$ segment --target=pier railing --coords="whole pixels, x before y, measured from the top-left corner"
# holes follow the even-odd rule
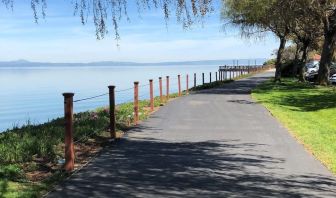
[[[197,74],[193,73],[193,86],[190,86],[189,81],[190,74],[186,74],[182,76],[178,75],[175,77],[166,76],[165,78],[161,77],[156,81],[150,78],[147,84],[142,85],[137,81],[134,82],[133,86],[122,90],[117,90],[115,85],[111,85],[107,86],[107,92],[95,96],[74,100],[74,93],[63,93],[64,99],[65,136],[65,160],[64,169],[68,172],[73,171],[75,166],[75,151],[74,146],[78,141],[74,142],[74,103],[90,100],[103,97],[108,97],[109,101],[109,124],[108,129],[111,139],[117,139],[116,126],[116,95],[124,92],[134,90],[133,98],[125,102],[129,102],[133,101],[133,121],[134,125],[137,125],[139,121],[139,101],[145,95],[140,95],[139,88],[147,87],[149,90],[149,99],[149,108],[152,113],[154,110],[154,86],[157,86],[157,90],[160,101],[162,103],[169,100],[170,92],[172,86],[177,86],[178,96],[182,96],[183,90],[187,95],[192,89],[197,87]],[[272,68],[272,66],[220,66],[218,72],[212,72],[208,73],[209,77],[208,83],[214,83],[212,82],[232,80],[252,74],[258,73]],[[202,73],[201,85],[205,85],[205,73]],[[165,89],[165,96],[164,93],[164,87]]]

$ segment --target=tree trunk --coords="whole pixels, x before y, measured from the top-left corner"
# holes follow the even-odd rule
[[[300,65],[299,66],[301,58],[300,57],[301,47],[299,47],[298,43],[297,46],[295,57],[294,64],[292,71],[292,76],[295,77],[296,77],[298,73],[298,69]]]
[[[326,32],[324,37],[325,39],[322,52],[321,59],[319,67],[318,76],[318,84],[321,85],[325,86],[329,84],[330,67],[331,65],[335,49],[336,35],[336,29],[335,27],[335,31],[328,31],[327,34]]]
[[[335,50],[336,34],[336,20],[335,22],[336,15],[336,11],[334,10],[332,14],[330,16],[326,16],[323,20],[324,26],[324,42],[321,57],[318,74],[318,78],[317,80],[319,85],[323,85],[325,86],[329,84],[330,67],[332,62]]]
[[[305,70],[305,66],[308,60],[308,51],[310,43],[311,42],[307,41],[303,43],[302,52],[303,52],[301,61],[300,62],[299,79],[300,82],[305,82],[305,75],[304,77]]]
[[[282,61],[282,57],[286,43],[286,41],[285,37],[280,37],[280,44],[277,55],[276,66],[275,64],[276,68],[275,77],[274,81],[277,82],[281,82],[281,69]]]

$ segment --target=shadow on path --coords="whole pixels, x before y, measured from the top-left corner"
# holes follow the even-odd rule
[[[69,181],[63,184],[63,190],[55,193],[51,197],[173,197],[231,197],[322,197],[336,193],[335,189],[330,192],[330,186],[335,186],[335,181],[319,175],[295,175],[280,177],[267,171],[275,168],[276,164],[283,163],[284,159],[273,158],[265,155],[251,155],[238,151],[259,149],[266,146],[250,143],[242,143],[238,140],[212,141],[192,143],[184,142],[180,143],[155,141],[154,139],[126,139],[109,148],[92,164],[80,172]],[[253,173],[253,168],[261,168],[265,171]],[[313,190],[318,194],[310,194]]]
[[[246,79],[242,79],[228,84],[224,84],[224,85],[218,88],[211,89],[198,91],[197,94],[219,94],[238,95],[245,95],[250,94],[252,89],[254,88],[262,82],[270,79],[270,77],[268,76],[254,76],[256,77],[251,77]]]

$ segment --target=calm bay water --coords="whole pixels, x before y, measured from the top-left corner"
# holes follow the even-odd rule
[[[205,66],[126,66],[100,67],[96,66],[92,67],[34,67],[0,68],[0,131],[27,123],[28,121],[34,124],[42,123],[54,118],[63,116],[63,92],[75,92],[74,100],[76,100],[97,95],[103,94],[108,92],[108,85],[116,85],[116,91],[132,88],[134,81],[140,81],[140,99],[147,99],[149,96],[149,89],[147,85],[149,79],[154,79],[154,85],[155,95],[158,95],[158,79],[161,75],[165,86],[165,76],[169,75],[171,79],[170,84],[171,93],[177,92],[177,76],[179,73],[182,77],[182,86],[185,90],[185,75],[189,73],[189,85],[193,86],[193,73],[197,73],[197,84],[201,84],[201,73],[205,72],[205,81],[209,82],[209,72],[213,72],[213,81],[215,78],[215,73],[218,69],[218,65],[209,65]],[[108,95],[102,97],[80,102],[74,104],[74,111],[79,112],[94,109],[108,104]],[[131,90],[116,93],[116,103],[130,102],[133,98],[133,90]]]

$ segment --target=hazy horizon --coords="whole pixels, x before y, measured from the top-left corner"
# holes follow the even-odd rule
[[[266,60],[272,57],[267,57],[269,58],[264,58],[244,59],[210,59],[196,60],[198,59],[192,60],[181,60],[183,61],[175,60],[165,60],[157,62],[146,62],[138,61],[140,62],[134,61],[127,61],[107,60],[99,60],[92,62],[67,62],[63,61],[57,62],[51,62],[37,61],[33,61],[25,59],[20,59],[5,61],[0,60],[0,63],[38,63],[57,64],[77,64],[75,63],[84,64],[97,63],[104,62],[127,63],[146,64],[165,63],[177,63],[184,62],[188,63],[195,62],[214,62],[219,61],[217,62],[224,61],[243,61]]]

